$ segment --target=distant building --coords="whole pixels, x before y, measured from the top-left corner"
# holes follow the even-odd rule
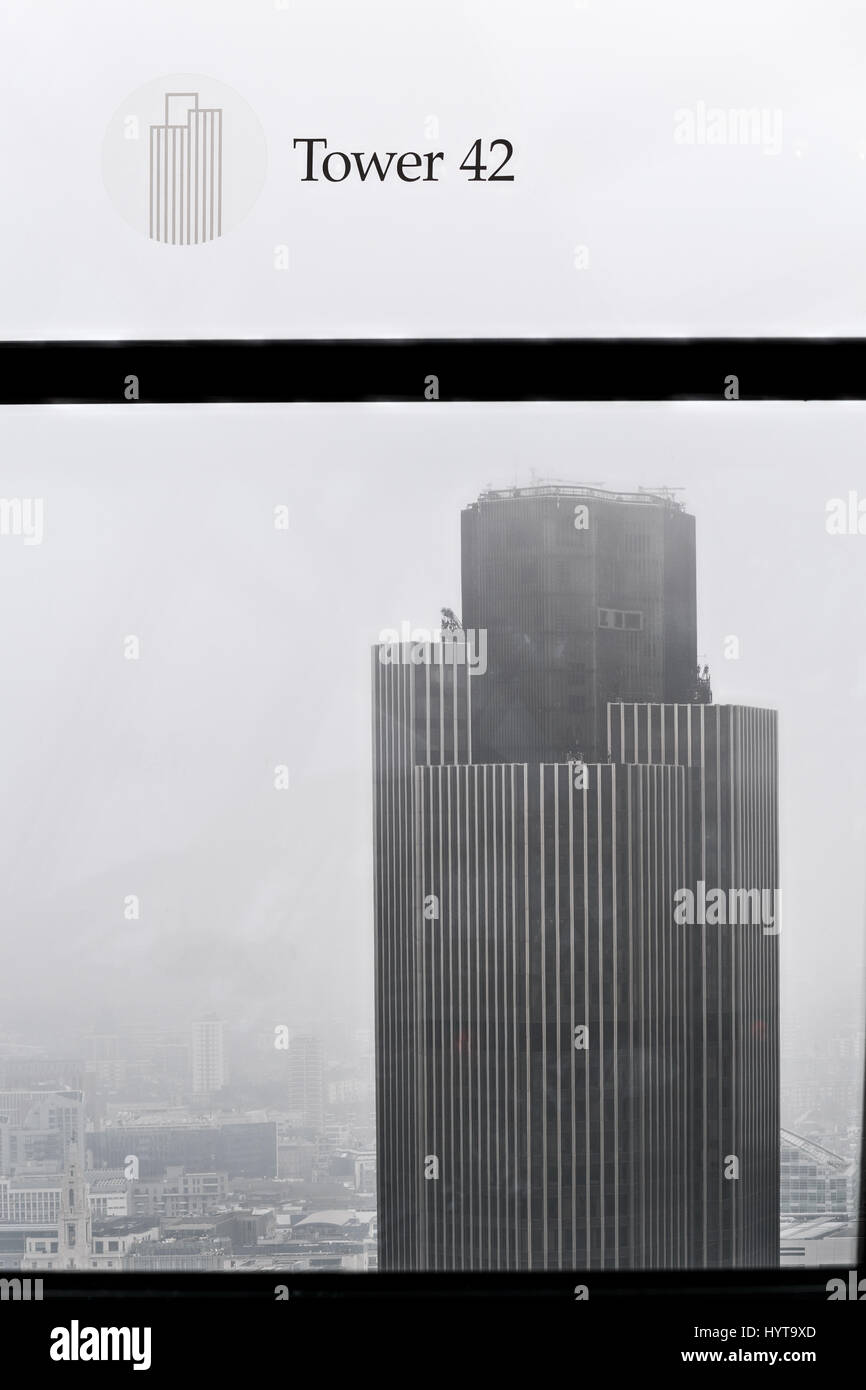
[[[844,1011],[802,1019],[798,1016],[786,1023],[783,1038],[783,1082],[781,1090],[781,1115],[783,1125],[794,1133],[818,1137],[834,1133],[834,1150],[847,1129],[859,1129],[862,1103],[864,1033],[861,1019],[851,1020]]]
[[[59,1222],[61,1209],[62,1175],[23,1174],[18,1176],[0,1177],[0,1224],[5,1226],[26,1227],[40,1227],[44,1225],[55,1225]]]
[[[130,1181],[126,1183],[128,1215],[137,1219],[154,1217],[173,1219],[205,1216],[226,1205],[229,1194],[228,1175],[224,1172],[187,1172],[177,1166],[170,1166],[162,1178]],[[101,1172],[91,1175],[91,1204],[94,1205],[93,1190],[101,1191]],[[103,1215],[122,1214],[118,1206],[113,1213],[110,1206]]]
[[[858,1222],[843,1223],[828,1217],[815,1217],[810,1220],[783,1225],[780,1243],[780,1262],[782,1267],[811,1267],[832,1265],[847,1268],[856,1268],[858,1256]]]
[[[297,1142],[280,1142],[278,1152],[280,1178],[291,1179],[299,1179],[312,1183],[317,1161],[318,1149],[316,1144],[311,1141],[299,1141]]]
[[[289,1110],[298,1117],[303,1127],[318,1132],[322,1131],[324,1124],[324,1068],[322,1046],[319,1039],[310,1035],[299,1035],[291,1039],[288,1052],[289,1090]]]
[[[93,1062],[115,1061],[121,1059],[125,1054],[124,1042],[118,1033],[95,1032],[85,1035],[82,1041],[85,1058],[88,1063]]]
[[[857,1201],[857,1165],[807,1138],[783,1129],[781,1133],[780,1194],[780,1213],[783,1218],[810,1221],[817,1217],[833,1217],[840,1221],[854,1219]]]
[[[224,1023],[215,1015],[209,1015],[193,1023],[192,1050],[192,1087],[194,1095],[210,1095],[222,1090],[227,1082],[224,1041]]]
[[[354,1183],[356,1191],[371,1194],[376,1192],[376,1161],[375,1152],[358,1153],[354,1153]]]
[[[272,1178],[277,1174],[277,1130],[274,1121],[239,1121],[214,1124],[182,1124],[114,1125],[87,1135],[93,1168],[124,1168],[130,1155],[137,1157],[139,1180],[161,1179],[169,1167],[178,1167],[190,1173],[227,1173],[229,1177]]]
[[[376,1214],[374,1210],[326,1209],[312,1213],[293,1223],[291,1240],[277,1247],[290,1262],[289,1267],[295,1270],[325,1270],[368,1271],[377,1269]]]
[[[63,1168],[68,1145],[75,1144],[80,1155],[84,1153],[84,1103],[82,1091],[67,1089],[56,1089],[52,1088],[0,1091],[0,1174],[10,1175],[23,1170],[58,1171]]]
[[[60,1091],[64,1090],[81,1091],[84,1086],[84,1064],[81,1060],[64,1058],[24,1057],[8,1057],[0,1059],[0,1091],[27,1090],[43,1090],[49,1088]]]
[[[19,1265],[22,1270],[70,1270],[86,1268],[91,1251],[92,1225],[88,1191],[76,1146],[72,1142],[68,1148],[64,1167],[59,1177],[59,1208],[49,1221],[34,1219],[25,1223],[32,1228],[25,1231],[24,1252]],[[43,1190],[41,1196],[47,1200],[49,1194]]]
[[[92,1251],[86,1267],[94,1269],[120,1269],[124,1267],[124,1258],[140,1243],[146,1241],[157,1241],[159,1237],[159,1224],[147,1219],[113,1219],[93,1222]]]
[[[130,1215],[129,1196],[130,1185],[121,1170],[107,1170],[91,1171],[84,1173],[89,1193],[90,1211],[94,1220],[126,1219]]]
[[[336,1209],[314,1212],[296,1223],[292,1229],[293,1235],[314,1241],[330,1239],[339,1240],[363,1240],[368,1237],[372,1223],[375,1219],[375,1212]]]
[[[217,1271],[223,1269],[230,1254],[226,1247],[199,1240],[151,1240],[137,1243],[123,1261],[123,1268],[129,1272],[197,1271]]]
[[[224,1172],[187,1172],[178,1168],[169,1168],[163,1186],[163,1211],[166,1218],[199,1216],[210,1212],[226,1202],[228,1194],[228,1175]]]

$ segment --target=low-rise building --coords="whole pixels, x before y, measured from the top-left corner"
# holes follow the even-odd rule
[[[857,1165],[810,1138],[782,1129],[781,1134],[780,1173],[780,1213],[783,1220],[789,1218],[805,1221],[819,1217],[834,1217],[841,1221],[853,1218],[856,1211],[857,1191]]]
[[[142,1242],[155,1241],[159,1239],[159,1223],[151,1220],[131,1218],[120,1218],[112,1220],[94,1221],[92,1240],[92,1250],[86,1267],[93,1269],[124,1269],[124,1259]]]
[[[129,1183],[121,1170],[90,1170],[84,1175],[88,1187],[91,1216],[96,1220],[124,1218],[130,1214]]]

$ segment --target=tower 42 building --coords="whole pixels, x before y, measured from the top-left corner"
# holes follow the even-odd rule
[[[708,675],[696,666],[695,520],[667,493],[616,494],[577,486],[485,492],[462,516],[463,616],[430,642],[381,642],[373,649],[373,688],[378,1174],[382,1268],[438,1270],[764,1266],[778,1263],[778,923],[761,921],[760,904],[776,897],[778,878],[776,718],[774,710],[712,705]],[[693,920],[676,908],[687,890],[710,902],[715,888],[742,910]]]

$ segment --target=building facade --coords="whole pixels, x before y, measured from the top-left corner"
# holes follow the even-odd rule
[[[647,493],[612,494],[591,488],[550,486],[487,492],[461,513],[463,625],[487,633],[489,679],[478,682],[473,733],[478,762],[564,762],[576,753],[588,762],[605,760],[606,707],[609,700],[686,701],[693,699],[696,667],[695,520],[668,497]]]
[[[464,623],[486,631],[487,672],[425,659],[383,666],[381,645],[374,653],[379,1205],[383,1269],[638,1268],[774,1265],[778,1260],[778,912],[776,725],[773,711],[713,706],[696,662],[694,523],[669,496],[614,495],[570,488],[486,495],[463,515]],[[722,899],[740,910],[721,920],[705,907]]]
[[[225,1058],[224,1023],[215,1016],[211,1015],[195,1021],[192,1027],[192,1089],[195,1096],[204,1096],[216,1094],[227,1085],[227,1072]]]
[[[303,1127],[321,1133],[324,1127],[324,1060],[321,1040],[313,1035],[299,1034],[292,1037],[288,1049],[288,1108]]]
[[[422,1268],[418,1192],[419,1113],[417,1103],[418,1061],[417,968],[418,914],[436,908],[417,901],[416,879],[417,811],[415,767],[457,764],[471,760],[470,721],[472,676],[465,660],[457,661],[453,644],[384,642],[372,652],[374,797],[374,849],[377,1168],[380,1243],[388,1253],[388,1268]]]

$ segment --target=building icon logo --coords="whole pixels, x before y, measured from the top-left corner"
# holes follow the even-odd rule
[[[222,232],[223,168],[223,108],[201,106],[198,92],[172,92],[165,95],[164,122],[149,127],[148,208],[148,234],[151,239],[176,244],[196,244],[218,238]]]
[[[177,74],[149,82],[128,97],[109,123],[103,146],[103,180],[111,201],[128,223],[150,241],[168,247],[194,247],[216,242],[243,220],[263,189],[267,167],[267,150],[262,126],[244,98],[227,85],[199,74]]]

